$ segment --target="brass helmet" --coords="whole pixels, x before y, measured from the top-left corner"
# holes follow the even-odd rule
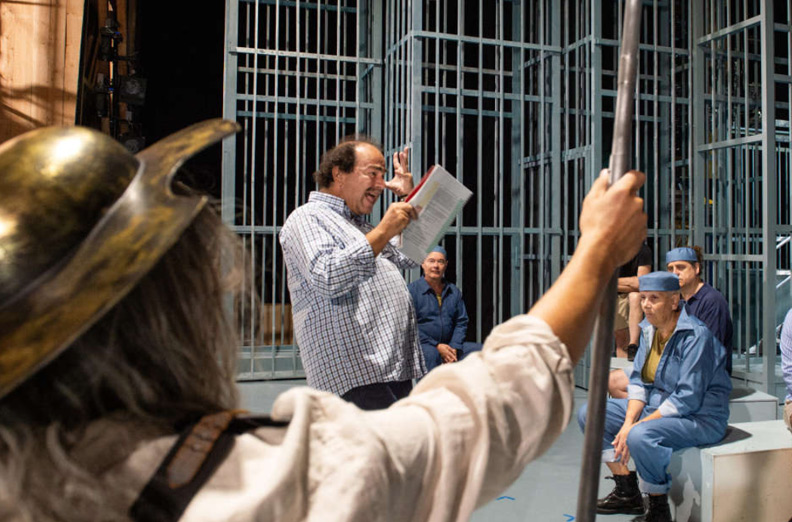
[[[203,196],[175,196],[170,187],[175,172],[190,156],[238,130],[237,123],[218,119],[202,122],[167,137],[134,156],[109,136],[87,128],[44,128],[28,132],[0,145],[0,399],[47,364],[124,297],[181,235],[207,201]]]

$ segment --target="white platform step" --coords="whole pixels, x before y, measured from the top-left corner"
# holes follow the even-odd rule
[[[734,386],[730,395],[730,409],[729,424],[738,423],[777,420],[779,402],[777,397],[769,394],[746,387]]]
[[[689,448],[673,454],[669,470],[673,478],[672,488],[669,494],[673,514],[677,522],[737,522],[789,521],[792,516],[792,435],[781,420],[740,423],[730,425],[725,439],[719,444],[703,448]]]

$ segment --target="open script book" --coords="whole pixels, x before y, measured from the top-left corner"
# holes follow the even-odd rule
[[[400,250],[411,259],[418,263],[422,263],[429,252],[437,245],[451,223],[473,193],[441,166],[435,165],[429,169],[420,182],[408,196],[405,201],[416,207],[420,218],[411,222],[402,233]]]

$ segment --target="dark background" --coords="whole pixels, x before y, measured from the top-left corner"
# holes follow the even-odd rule
[[[222,115],[223,53],[225,0],[210,0],[199,4],[178,2],[138,2],[137,27],[130,30],[137,30],[138,51],[136,58],[138,74],[147,79],[146,96],[139,118],[143,136],[149,145],[191,124]],[[216,197],[220,196],[220,173],[221,147],[215,145],[191,159],[183,169],[193,185],[208,192]]]

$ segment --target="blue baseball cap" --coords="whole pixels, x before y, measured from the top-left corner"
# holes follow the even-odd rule
[[[680,290],[679,280],[678,276],[670,272],[664,271],[658,271],[639,277],[639,289],[641,292],[648,291],[654,291],[671,292]]]
[[[679,261],[684,261],[692,263],[698,262],[698,258],[694,249],[687,247],[679,247],[671,250],[667,252],[666,257],[666,264]]]
[[[430,251],[433,252],[437,252],[442,254],[443,256],[447,258],[447,253],[445,248],[439,245],[437,246],[436,246]]]

